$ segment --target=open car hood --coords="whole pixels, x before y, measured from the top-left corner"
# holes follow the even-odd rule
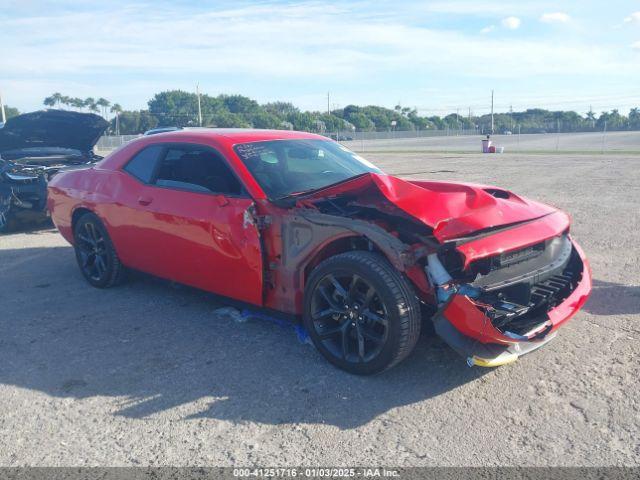
[[[0,152],[29,148],[46,147],[72,149],[86,152],[92,149],[108,126],[108,122],[98,115],[86,113],[50,109],[20,115],[9,119],[0,130]]]
[[[384,174],[369,173],[350,180],[318,191],[306,197],[306,201],[353,193],[360,193],[371,199],[365,192],[374,188],[387,200],[405,212],[433,229],[434,236],[441,242],[456,239],[485,231],[518,224],[546,216],[556,211],[552,207],[523,198],[503,189],[487,186],[465,183],[437,181],[411,181]]]

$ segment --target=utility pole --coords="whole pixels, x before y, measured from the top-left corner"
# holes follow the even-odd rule
[[[198,119],[199,125],[201,128],[202,124],[201,102],[199,90],[199,84],[196,84],[196,89],[198,108]]]
[[[511,104],[510,107],[510,131],[513,131],[513,109]]]
[[[330,115],[330,92],[327,92],[327,114]]]
[[[491,135],[495,134],[494,133],[494,91],[492,88],[491,93]]]
[[[6,117],[4,105],[1,93],[0,94],[0,107],[2,123],[6,123]]]

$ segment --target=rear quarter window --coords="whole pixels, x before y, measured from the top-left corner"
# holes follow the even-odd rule
[[[152,179],[159,157],[163,150],[163,146],[159,145],[153,145],[145,148],[132,157],[126,165],[125,164],[124,170],[139,180],[144,183],[150,183]]]

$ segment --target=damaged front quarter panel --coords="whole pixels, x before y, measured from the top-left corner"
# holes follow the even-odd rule
[[[292,310],[299,312],[301,308],[305,277],[308,266],[326,249],[339,244],[342,250],[347,243],[349,247],[381,252],[398,271],[405,272],[414,267],[419,255],[412,247],[372,221],[322,213],[316,210],[304,208],[291,209],[290,214],[282,217],[281,230],[281,240],[282,244],[281,255],[277,267],[279,278],[278,287],[283,290],[278,295],[282,302],[289,303],[292,299],[285,294],[289,292],[297,292],[293,305],[286,305]],[[427,286],[426,277],[423,272],[419,272],[424,278],[422,285]]]

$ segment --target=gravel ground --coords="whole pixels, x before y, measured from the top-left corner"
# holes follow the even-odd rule
[[[636,355],[640,332],[640,218],[640,156],[443,155],[378,153],[369,157],[389,171],[405,176],[470,180],[496,184],[564,208],[574,216],[573,232],[591,259],[596,287],[585,309],[566,325],[552,343],[510,365],[490,370],[469,366],[437,338],[422,338],[413,354],[397,367],[377,377],[357,378],[332,368],[308,345],[299,343],[292,329],[257,320],[240,323],[214,312],[221,304],[205,293],[138,275],[123,287],[102,291],[91,288],[81,279],[72,250],[53,229],[0,236],[0,465],[372,465],[640,465],[640,364]]]

